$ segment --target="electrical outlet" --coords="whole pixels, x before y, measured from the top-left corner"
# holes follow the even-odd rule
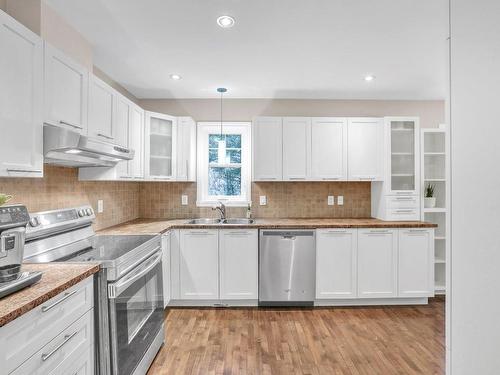
[[[334,196],[328,196],[327,202],[329,206],[333,206],[334,204]]]
[[[188,195],[181,195],[181,204],[184,205],[188,205]]]
[[[338,196],[337,200],[337,204],[340,206],[344,204],[344,197],[342,196]]]
[[[98,213],[103,213],[104,209],[104,204],[103,200],[98,200],[97,203],[97,209]]]
[[[260,196],[259,199],[260,205],[263,206],[267,205],[267,197],[265,196]]]

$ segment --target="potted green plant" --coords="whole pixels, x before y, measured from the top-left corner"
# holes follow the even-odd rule
[[[7,194],[0,193],[0,206],[8,202],[12,197],[11,195],[7,195]]]
[[[436,206],[435,189],[435,185],[433,185],[429,183],[425,188],[424,205],[425,208],[433,208]]]

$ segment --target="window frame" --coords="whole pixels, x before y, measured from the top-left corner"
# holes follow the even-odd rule
[[[197,201],[196,203],[198,207],[213,207],[222,201],[226,206],[235,207],[246,207],[251,201],[251,179],[252,163],[251,152],[252,154],[251,122],[223,122],[223,134],[241,134],[241,196],[208,196],[208,189],[209,155],[209,134],[220,134],[220,122],[197,122]]]

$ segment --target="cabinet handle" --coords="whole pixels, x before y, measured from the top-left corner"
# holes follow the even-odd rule
[[[359,177],[360,180],[364,180],[371,181],[375,179],[375,177]]]
[[[375,230],[370,230],[370,233],[375,233],[373,234],[382,233],[389,233],[389,231],[387,230],[377,230],[373,229]]]
[[[190,161],[186,160],[186,180],[189,180],[189,162]]]
[[[190,235],[209,235],[209,232],[203,231],[205,232],[189,232]]]
[[[74,291],[66,293],[65,294],[61,299],[48,306],[43,306],[41,310],[42,312],[46,312],[52,309],[72,296],[76,293],[77,293],[78,290],[74,290]]]
[[[241,231],[243,232],[231,232],[227,234],[232,235],[239,236],[251,234],[248,232]]]
[[[63,125],[65,125],[78,129],[83,130],[83,127],[82,127],[78,125],[74,124],[61,120],[58,122]]]
[[[305,178],[303,177],[289,177],[289,180],[305,180]]]
[[[101,133],[97,133],[97,136],[103,137],[107,139],[113,140],[115,138]]]
[[[134,177],[128,176],[120,176],[121,179],[131,179]]]
[[[406,210],[402,209],[397,209],[396,212],[399,213],[411,213],[415,212],[415,210],[409,209]]]
[[[42,173],[42,170],[34,170],[24,169],[20,169],[12,168],[14,169],[8,168],[7,167],[7,172],[22,173]]]
[[[65,335],[64,337],[64,341],[63,341],[50,352],[46,354],[42,354],[41,358],[43,362],[47,360],[59,350],[68,342],[79,332],[77,331],[76,331],[71,334]]]
[[[327,178],[322,178],[322,180],[338,180],[341,178],[339,177],[331,177]]]
[[[412,233],[420,233],[427,232],[427,229],[409,229],[409,232]]]
[[[341,233],[345,233],[348,231],[345,229],[334,229],[336,230],[331,229],[333,230],[329,230],[324,233],[330,234]]]

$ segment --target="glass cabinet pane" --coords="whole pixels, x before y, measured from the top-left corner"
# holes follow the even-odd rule
[[[173,133],[173,124],[170,120],[152,117],[150,123],[150,132],[149,136],[150,148],[150,175],[155,176],[172,176],[172,155]]]
[[[390,126],[391,136],[391,191],[410,191],[415,190],[415,158],[417,157],[415,151],[415,123],[412,121],[392,121]]]

